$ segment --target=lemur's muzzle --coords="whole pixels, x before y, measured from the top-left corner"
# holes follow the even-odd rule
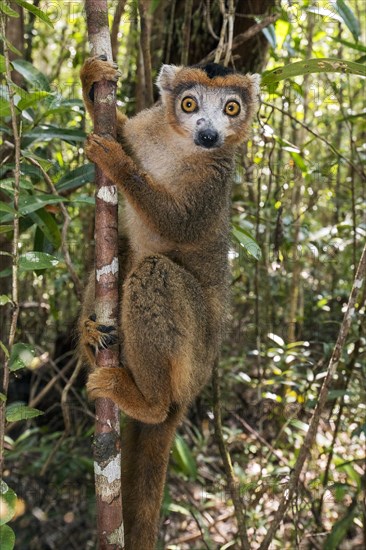
[[[201,130],[199,131],[195,140],[196,145],[198,145],[207,148],[211,148],[218,144],[219,135],[217,131],[212,129],[207,128],[209,129]]]

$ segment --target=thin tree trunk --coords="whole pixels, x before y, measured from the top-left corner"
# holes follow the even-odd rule
[[[98,540],[100,550],[124,549],[124,537],[122,513],[120,434],[119,409],[112,401],[104,398],[95,400],[96,420],[94,442],[94,461],[96,493]],[[117,190],[96,165],[95,260],[96,279],[95,284],[95,310],[97,318],[102,324],[118,326],[118,247]],[[104,55],[112,62],[112,51],[108,23],[107,0],[86,0],[85,4],[86,10],[88,34],[92,49],[92,55]],[[95,99],[94,131],[99,135],[108,135],[116,136],[116,83],[103,81],[95,84]],[[119,367],[118,352],[110,349],[100,351],[97,355],[97,368],[110,367]]]
[[[117,61],[118,49],[118,34],[121,20],[126,4],[126,0],[119,0],[116,7],[112,24],[111,33],[111,42],[113,59]]]

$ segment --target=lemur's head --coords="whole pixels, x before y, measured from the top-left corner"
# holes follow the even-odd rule
[[[208,149],[217,148],[229,143],[238,144],[247,138],[250,123],[258,102],[260,77],[258,74],[250,75],[243,75],[214,63],[199,67],[180,67],[172,65],[163,65],[157,79],[163,103],[166,107],[169,122],[177,132],[193,141],[196,146]]]

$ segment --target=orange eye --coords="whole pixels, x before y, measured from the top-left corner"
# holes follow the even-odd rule
[[[191,97],[188,96],[183,99],[181,105],[182,110],[187,113],[191,113],[197,110],[198,106],[196,100]]]
[[[240,113],[241,107],[240,109],[240,105],[237,101],[231,100],[225,106],[224,112],[229,116],[233,117],[238,115]]]

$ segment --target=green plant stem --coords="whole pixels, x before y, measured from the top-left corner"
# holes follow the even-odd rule
[[[10,375],[9,361],[12,348],[14,343],[19,312],[18,287],[19,236],[19,217],[18,213],[19,205],[20,173],[20,158],[21,154],[20,141],[20,134],[14,101],[14,91],[12,87],[11,74],[11,68],[9,54],[9,49],[5,40],[3,43],[3,53],[5,60],[5,74],[6,84],[9,96],[9,100],[15,151],[14,190],[13,206],[14,210],[12,250],[12,312],[7,347],[7,352],[4,363],[2,385],[2,389],[3,399],[0,400],[0,479],[2,478],[4,463],[4,441],[6,418],[6,403],[8,391]],[[0,19],[1,30],[2,36],[5,36],[6,18],[2,13]]]

